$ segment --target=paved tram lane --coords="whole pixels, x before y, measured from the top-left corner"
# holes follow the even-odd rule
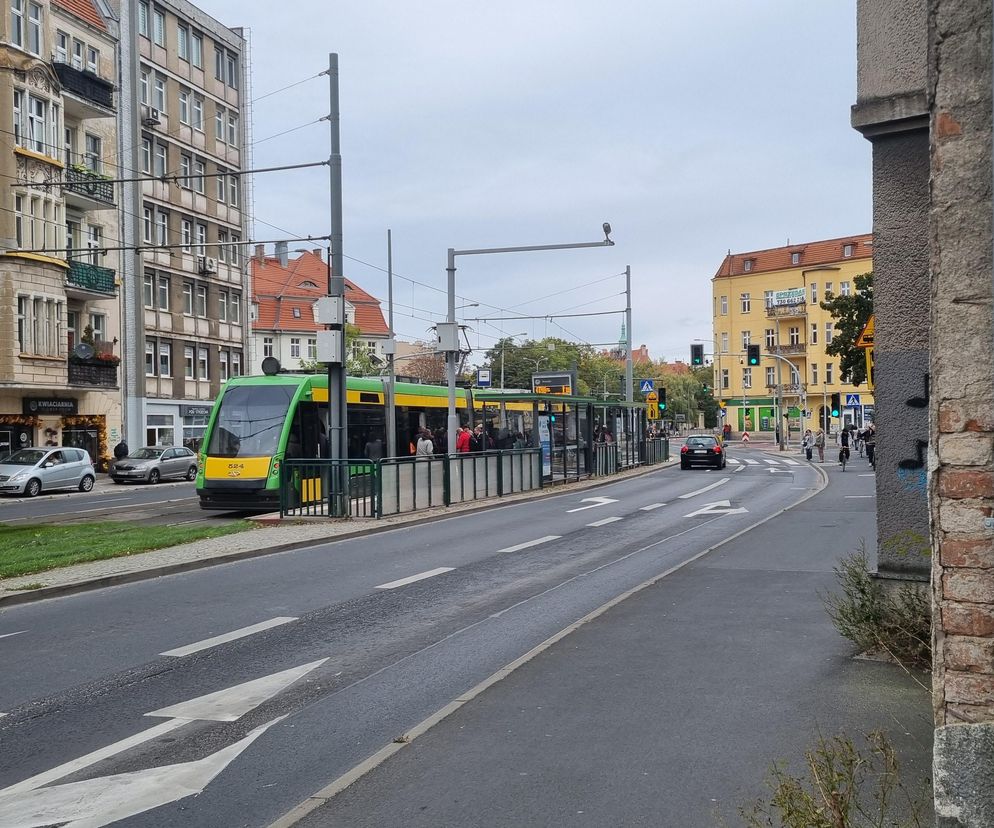
[[[472,685],[602,603],[798,499],[815,486],[818,475],[804,464],[781,469],[759,462],[738,472],[686,472],[670,469],[582,493],[543,499],[393,532],[12,609],[0,616],[0,637],[0,655],[18,677],[13,688],[4,687],[0,731],[5,747],[0,786],[25,785],[25,778],[149,730],[148,743],[114,748],[97,768],[73,766],[30,796],[50,808],[73,780],[103,791],[108,773],[143,772],[162,765],[202,762],[221,750],[232,764],[201,796],[133,817],[128,825],[174,825],[181,807],[183,824],[228,825],[234,801],[245,802],[245,824],[262,824]],[[175,705],[247,682],[256,683],[231,694],[179,708]],[[306,666],[296,678],[264,678]],[[291,713],[265,733],[253,731]]]

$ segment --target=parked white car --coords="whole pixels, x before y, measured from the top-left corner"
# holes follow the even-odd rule
[[[0,492],[34,497],[44,491],[75,488],[83,492],[92,491],[95,480],[95,471],[89,455],[85,450],[65,447],[57,448],[21,448],[0,461]]]

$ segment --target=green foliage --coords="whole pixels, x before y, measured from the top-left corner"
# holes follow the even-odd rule
[[[931,663],[931,631],[930,598],[924,585],[908,582],[892,590],[885,589],[880,580],[873,578],[866,559],[865,547],[843,559],[834,570],[841,586],[842,593],[831,593],[823,598],[830,617],[839,633],[851,641],[862,651],[884,652],[905,666],[928,669]]]
[[[927,821],[928,784],[925,780],[917,790],[912,790],[901,781],[899,761],[894,748],[884,733],[877,731],[864,735],[865,746],[859,747],[845,734],[829,738],[819,737],[815,745],[805,752],[806,776],[793,776],[785,765],[776,763],[772,766],[768,782],[771,792],[769,802],[760,801],[748,809],[740,809],[739,814],[750,828],[777,826],[784,828],[925,828]]]
[[[834,325],[833,342],[825,347],[826,354],[840,357],[840,373],[842,381],[858,386],[867,381],[864,351],[855,345],[857,339],[873,311],[873,271],[865,274],[857,275],[854,279],[854,292],[848,296],[835,295],[819,303],[822,309],[829,311],[835,321]]]

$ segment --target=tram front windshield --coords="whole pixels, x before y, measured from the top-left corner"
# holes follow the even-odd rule
[[[277,453],[280,438],[296,386],[281,386],[241,386],[229,388],[222,397],[207,451],[208,456],[223,457],[256,457],[271,456]]]

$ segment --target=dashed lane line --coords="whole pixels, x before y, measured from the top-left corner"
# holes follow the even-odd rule
[[[377,586],[376,589],[393,589],[436,576],[448,572],[453,571],[453,567],[441,567],[424,572],[401,579]]]
[[[640,508],[641,511],[650,511],[666,506],[666,503],[654,503]]]
[[[10,633],[0,634],[0,639],[11,637],[27,632],[24,630],[20,631],[12,632]]]
[[[711,490],[729,481],[731,479],[726,477],[698,490],[681,495],[679,495],[679,499],[688,499]]]
[[[599,527],[622,520],[623,518],[618,516],[614,516],[606,518],[587,524],[588,527]]]
[[[284,624],[297,620],[296,617],[276,617],[263,622],[188,645],[161,653],[162,656],[181,657],[188,655],[260,632]]]
[[[497,550],[497,554],[504,553],[511,553],[515,552],[551,541],[559,539],[562,536],[556,535],[549,535]]]

